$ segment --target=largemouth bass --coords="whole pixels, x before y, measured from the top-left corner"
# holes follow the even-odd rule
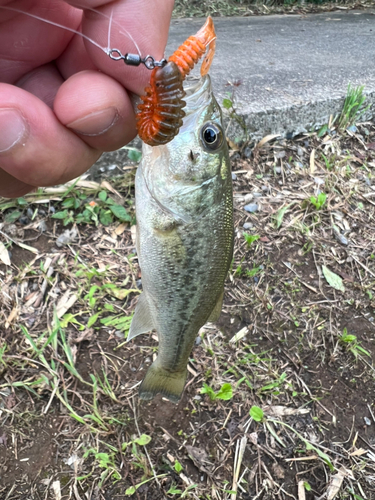
[[[207,74],[190,88],[185,88],[187,93],[184,122],[178,135],[168,144],[154,147],[143,144],[143,157],[136,176],[137,251],[142,274],[143,291],[137,304],[129,333],[128,340],[155,328],[159,341],[158,356],[148,370],[139,390],[140,399],[150,400],[159,392],[173,402],[178,402],[183,391],[187,375],[187,363],[199,330],[208,320],[217,320],[221,312],[224,282],[231,262],[233,249],[233,215],[232,182],[228,150],[222,123],[221,110],[213,95],[210,78]]]

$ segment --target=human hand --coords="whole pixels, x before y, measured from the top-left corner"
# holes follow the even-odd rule
[[[118,48],[123,53],[137,53],[134,43],[120,31],[128,31],[138,45],[142,56],[150,54],[159,59],[163,58],[174,0],[118,0],[112,3],[108,0],[80,0],[69,5],[61,0],[35,0],[30,9],[30,0],[12,1],[0,0],[0,196],[19,197],[37,187],[63,183],[84,173],[100,156],[103,151],[115,150],[132,140],[136,135],[134,110],[128,92],[141,95],[150,77],[150,71],[143,66],[135,67],[124,66],[123,61],[113,61],[101,50],[80,36],[25,15],[1,9],[2,5],[24,11],[77,30],[82,20],[82,32],[103,47],[108,45],[108,19],[88,10],[83,13],[72,5],[82,8],[94,8],[109,16],[114,12],[109,48]]]

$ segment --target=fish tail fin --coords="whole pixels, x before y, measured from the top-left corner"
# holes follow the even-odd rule
[[[141,384],[139,390],[139,397],[144,400],[150,400],[159,393],[164,397],[168,399],[174,403],[178,403],[184,388],[187,376],[187,370],[175,372],[167,370],[161,366],[157,358],[149,368],[144,379]]]

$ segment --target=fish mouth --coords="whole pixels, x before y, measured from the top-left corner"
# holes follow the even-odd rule
[[[195,77],[187,77],[184,83],[184,89],[186,93],[184,100],[186,102],[186,106],[184,108],[185,114],[184,123],[188,116],[194,114],[201,109],[208,106],[212,100],[213,96],[210,76],[208,74],[198,79]]]

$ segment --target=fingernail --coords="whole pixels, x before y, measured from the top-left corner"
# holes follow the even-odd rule
[[[24,119],[21,113],[17,109],[11,108],[6,108],[4,109],[0,109],[0,152],[5,152],[11,150],[15,146],[22,141],[26,134],[27,127]]]
[[[116,109],[112,107],[91,114],[66,125],[69,128],[78,133],[82,135],[91,136],[97,136],[102,134],[108,131],[114,124],[118,118],[118,113]]]

